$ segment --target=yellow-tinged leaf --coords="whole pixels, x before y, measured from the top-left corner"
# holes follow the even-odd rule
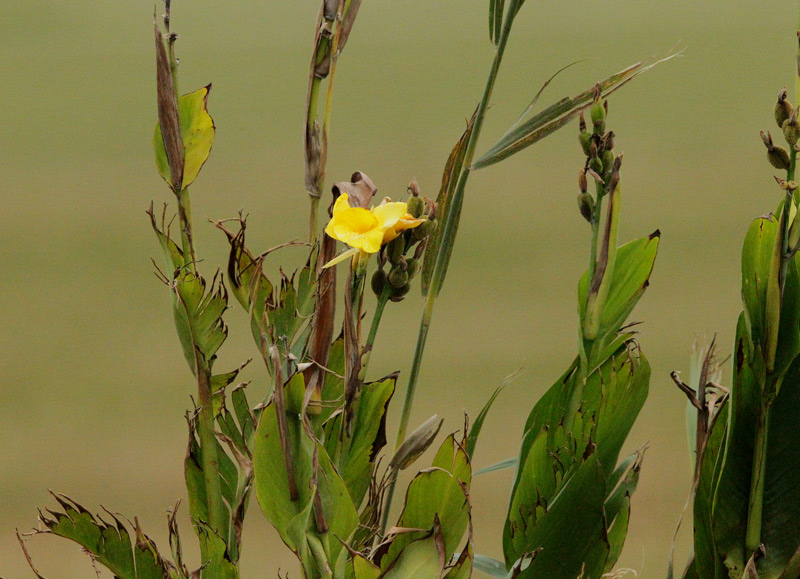
[[[201,168],[208,158],[212,147],[215,135],[215,127],[212,119],[207,110],[207,99],[211,84],[198,90],[180,97],[178,103],[180,128],[184,151],[184,167],[182,189],[188,187],[196,178]],[[157,168],[162,177],[172,187],[170,172],[159,123],[157,122],[154,135],[154,145]]]

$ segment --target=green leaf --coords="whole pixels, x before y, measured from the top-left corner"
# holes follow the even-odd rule
[[[528,567],[519,574],[520,579],[548,577],[599,577],[602,573],[608,553],[603,507],[606,492],[602,466],[594,457],[589,457],[564,485],[561,491],[541,517],[540,521],[528,536],[528,553],[541,548]]]
[[[771,407],[769,418],[761,539],[766,548],[766,555],[756,563],[760,577],[778,577],[790,563],[800,544],[800,528],[797,523],[800,518],[800,479],[797,475],[796,465],[800,462],[800,431],[797,427],[797,413],[800,406],[800,359],[796,359],[787,370],[780,390]],[[712,513],[713,529],[719,552],[729,569],[742,570],[750,555],[743,551],[753,459],[753,443],[756,424],[756,409],[761,402],[757,379],[742,343],[745,339],[745,324],[740,324],[737,335],[737,348],[735,354],[735,374],[730,403],[731,418],[723,468],[716,486]]]
[[[479,436],[486,417],[492,405],[499,394],[505,387],[509,381],[505,381],[501,385],[496,388],[477,416],[469,431],[466,442],[466,450],[471,460],[474,459],[474,453],[477,442]]]
[[[510,468],[516,468],[519,462],[519,457],[511,457],[475,471],[474,474],[476,476]]]
[[[475,554],[473,562],[473,568],[491,577],[499,579],[505,579],[508,573],[505,564],[502,562],[487,556],[479,554]]]
[[[443,444],[434,461],[434,467],[417,474],[408,487],[405,504],[397,526],[406,528],[425,529],[421,531],[403,533],[395,536],[387,552],[381,560],[381,568],[387,570],[407,547],[418,539],[422,539],[434,530],[436,517],[440,521],[445,561],[449,561],[456,551],[469,524],[470,514],[468,491],[470,479],[468,458],[462,447],[455,448],[452,435]]]
[[[600,327],[596,343],[606,343],[615,337],[648,286],[657,252],[661,232],[657,231],[649,236],[629,242],[618,248],[609,292],[601,316]],[[580,319],[584,319],[589,285],[589,273],[587,270],[580,279],[578,295]]]
[[[613,477],[607,481],[607,488],[614,488],[616,483],[615,479],[624,473],[624,477],[618,486],[614,489],[605,502],[605,514],[608,527],[607,535],[610,549],[603,573],[607,573],[612,570],[622,551],[627,534],[630,515],[630,498],[637,486],[640,472],[642,455],[637,453],[625,460],[615,472]]]
[[[311,438],[303,426],[297,413],[287,412],[288,431],[295,477],[297,483],[298,497],[295,501],[290,497],[288,477],[282,452],[275,405],[271,402],[262,412],[257,429],[253,456],[256,496],[264,514],[276,529],[285,543],[299,556],[308,549],[302,540],[305,535],[317,536],[325,547],[332,568],[342,548],[339,539],[346,542],[358,524],[358,515],[343,480],[335,470],[325,449],[317,440]],[[315,524],[314,517],[309,517],[307,513],[314,499],[315,488],[308,483],[316,477],[324,517],[328,527],[328,533],[320,533]],[[293,376],[285,388],[287,400],[302,399],[305,388],[302,375],[298,373]],[[319,468],[314,469],[314,454]]]
[[[227,327],[222,318],[222,314],[227,308],[227,292],[221,280],[215,276],[210,288],[206,292],[206,282],[202,277],[187,270],[181,270],[173,281],[174,297],[174,316],[176,327],[186,360],[195,375],[199,369],[210,368],[216,353],[227,337]],[[198,361],[197,354],[203,358]]]
[[[594,86],[573,98],[564,98],[542,111],[508,132],[488,151],[472,164],[471,168],[480,169],[495,164],[537,142],[565,125],[590,104],[593,98]],[[643,72],[672,57],[670,56],[646,66],[641,63],[637,63],[599,83],[600,90],[606,96]],[[518,1],[511,4],[507,18],[513,18],[523,3]]]
[[[397,557],[381,576],[384,579],[406,579],[414,577],[425,578],[440,577],[442,568],[434,537],[428,537],[409,542]]]
[[[174,566],[159,555],[150,539],[142,533],[138,526],[134,526],[136,542],[132,544],[130,533],[124,524],[113,514],[106,512],[115,521],[111,524],[91,515],[85,508],[68,498],[54,494],[64,513],[47,512],[55,518],[50,518],[42,514],[40,518],[49,531],[78,543],[92,555],[93,559],[107,568],[119,579],[162,579],[173,576]]]
[[[462,172],[466,150],[472,133],[477,112],[477,107],[466,127],[464,132],[454,147],[445,165],[440,190],[436,199],[437,207],[437,220],[440,225],[428,238],[420,277],[422,293],[426,296],[431,290],[435,296],[439,294],[449,262],[460,218],[461,205],[453,206],[453,195]],[[438,287],[431,288],[432,275],[440,252],[444,253],[444,270],[440,276]],[[451,212],[453,212],[454,225],[450,239],[443,239],[443,229],[442,224],[446,223]]]
[[[372,473],[377,455],[386,443],[386,412],[395,388],[396,374],[381,381],[364,384],[358,400],[351,435],[347,437],[338,461],[337,469],[350,493],[353,504],[360,505],[370,485]]]
[[[495,46],[499,43],[499,38],[502,26],[502,21],[504,9],[504,0],[490,0],[489,5],[489,32],[491,41]]]
[[[196,178],[210,154],[215,135],[215,129],[213,120],[207,111],[207,99],[211,84],[196,91],[180,97],[178,101],[180,129],[184,150],[184,169],[181,190],[189,186]],[[159,172],[165,181],[172,186],[169,166],[159,123],[155,126],[154,145],[156,164]]]

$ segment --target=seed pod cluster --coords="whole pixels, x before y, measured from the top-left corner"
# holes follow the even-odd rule
[[[580,114],[579,129],[579,141],[583,152],[586,157],[584,168],[579,172],[579,184],[578,205],[581,215],[591,224],[596,217],[597,199],[588,191],[587,177],[591,177],[599,186],[600,195],[612,191],[617,186],[619,179],[619,166],[621,162],[621,157],[614,154],[615,136],[613,131],[606,131],[606,123],[608,111],[608,103],[602,96],[600,86],[596,85],[594,89],[594,99],[589,108],[589,112],[592,125],[590,133],[583,113]]]
[[[774,117],[777,125],[783,134],[784,139],[789,146],[789,150],[796,152],[798,148],[797,144],[800,139],[800,121],[798,121],[798,110],[789,102],[787,90],[783,89],[779,94],[774,109]],[[773,167],[780,170],[789,170],[791,163],[791,154],[785,148],[774,144],[771,133],[762,131],[760,135],[767,150],[767,158]]]
[[[401,301],[410,290],[410,284],[420,269],[420,260],[425,249],[428,237],[434,233],[438,225],[436,217],[437,203],[420,196],[419,187],[415,179],[408,187],[409,198],[407,202],[408,213],[415,218],[425,218],[424,222],[413,228],[407,230],[382,248],[378,260],[378,268],[371,278],[371,289],[379,297],[385,288],[389,288],[389,299],[396,302]]]

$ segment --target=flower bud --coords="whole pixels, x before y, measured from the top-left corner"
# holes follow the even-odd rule
[[[604,174],[612,169],[614,162],[615,158],[613,152],[610,150],[606,150],[602,152],[601,158]]]
[[[775,119],[778,126],[781,127],[785,121],[791,117],[794,111],[792,105],[787,99],[787,93],[786,89],[783,89],[778,96],[774,111]]]
[[[596,156],[591,158],[589,164],[589,168],[593,171],[598,174],[603,174],[603,161],[598,157]]]
[[[408,283],[398,288],[393,288],[389,299],[393,302],[399,302],[403,300],[405,295],[409,293],[410,289],[410,285]]]
[[[589,132],[584,129],[579,134],[579,141],[584,154],[588,157],[590,154],[590,150],[592,143],[592,136]]]
[[[396,265],[402,258],[405,248],[405,238],[401,235],[390,242],[387,246],[387,254],[389,262]]]
[[[438,224],[437,220],[433,219],[428,219],[412,230],[412,240],[419,241],[427,237],[433,233],[436,229]]]
[[[783,122],[782,127],[785,139],[788,144],[794,146],[800,138],[800,124],[798,121],[797,111],[793,111],[791,116]]]
[[[402,266],[402,264],[399,264],[391,270],[387,278],[389,282],[393,288],[399,288],[403,286],[408,284],[409,280],[409,275],[405,267]]]
[[[407,210],[414,218],[418,218],[422,215],[424,208],[424,200],[417,195],[414,195],[408,199],[407,204]]]
[[[595,206],[595,203],[593,198],[588,192],[584,192],[578,195],[578,203],[581,214],[587,222],[591,223]]]
[[[374,273],[371,279],[371,287],[376,296],[380,296],[382,292],[387,281],[387,277],[385,272],[381,269],[377,269]]]
[[[579,180],[578,178],[579,189],[581,193],[586,193],[588,189],[587,179],[585,170],[581,169],[579,172]]]
[[[407,272],[410,280],[418,273],[420,267],[419,260],[415,258],[407,258],[406,260],[407,268]]]
[[[590,114],[594,130],[594,134],[602,134],[605,129],[605,122],[607,109],[603,100],[599,96],[592,105],[590,109]]]

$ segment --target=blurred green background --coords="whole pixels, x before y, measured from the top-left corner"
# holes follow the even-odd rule
[[[102,506],[134,517],[159,544],[166,545],[165,509],[184,496],[182,472],[186,427],[183,416],[194,388],[171,323],[168,292],[154,276],[150,257],[161,258],[144,209],[172,199],[154,167],[151,140],[156,117],[151,2],[6,1],[0,21],[2,76],[0,110],[0,288],[3,330],[0,336],[0,576],[31,577],[13,533],[35,527],[37,507],[54,504],[46,489],[66,493],[94,511]],[[542,103],[574,93],[638,60],[684,48],[683,57],[660,65],[611,98],[609,122],[625,155],[622,240],[643,236],[660,227],[663,237],[654,275],[634,318],[642,321],[640,341],[653,367],[651,395],[629,439],[629,449],[649,443],[627,544],[619,565],[636,569],[641,577],[663,576],[674,527],[690,486],[690,467],[685,432],[685,400],[668,378],[672,369],[686,369],[695,332],[717,333],[723,355],[729,352],[739,304],[740,243],[751,219],[773,208],[779,197],[757,131],[773,128],[772,104],[782,86],[793,92],[796,3],[782,2],[528,0],[515,25],[479,152],[506,130],[549,74],[574,60],[591,58],[555,80]],[[413,425],[439,411],[449,432],[461,428],[463,409],[474,415],[502,378],[522,366],[524,373],[498,399],[478,447],[477,468],[515,454],[526,411],[571,362],[576,350],[576,282],[586,265],[589,230],[576,209],[576,176],[582,159],[573,125],[503,164],[473,174],[451,269],[434,318]],[[204,219],[233,217],[240,208],[250,214],[249,245],[257,251],[306,233],[307,201],[303,188],[302,133],[306,78],[318,1],[240,3],[175,0],[173,9],[183,93],[214,82],[209,107],[218,129],[214,152],[192,191],[198,242],[207,275],[226,260],[225,240]],[[338,69],[328,177],[343,181],[356,169],[368,173],[383,195],[400,196],[413,176],[427,195],[435,197],[445,159],[479,98],[492,54],[488,39],[487,1],[366,1]],[[373,377],[399,368],[406,375],[421,313],[417,294],[388,308],[372,362]],[[478,478],[473,489],[477,552],[500,556],[500,532],[511,475],[508,471]],[[245,528],[243,577],[274,577],[278,569],[297,575],[295,563],[265,522],[254,500]],[[94,577],[88,560],[75,545],[50,536],[27,543],[42,573],[51,577]],[[232,333],[217,366],[225,370],[256,354],[239,308],[228,313]],[[689,533],[680,533],[677,564],[681,569],[688,551]],[[247,374],[254,392],[264,391],[258,363]],[[192,555],[192,530],[183,518],[184,543]],[[282,262],[303,259],[289,250]]]

